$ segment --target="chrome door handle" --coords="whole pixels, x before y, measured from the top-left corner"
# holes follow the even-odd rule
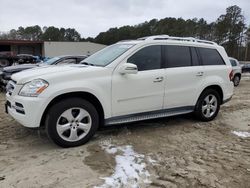
[[[156,79],[152,82],[162,82],[164,78],[162,77],[159,77],[155,78]]]
[[[199,77],[203,76],[204,72],[199,72],[195,75],[198,77]]]

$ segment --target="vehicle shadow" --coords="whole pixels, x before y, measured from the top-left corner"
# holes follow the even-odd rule
[[[143,133],[146,129],[148,131],[153,130],[169,128],[182,127],[180,128],[188,126],[185,124],[193,124],[199,122],[194,119],[192,114],[188,114],[184,115],[180,115],[171,117],[154,119],[141,121],[137,122],[123,124],[119,124],[110,126],[105,126],[100,127],[96,134],[86,145],[96,142],[102,141],[103,140],[108,139],[111,137],[119,137],[119,135],[124,133],[124,131],[135,132],[135,130],[137,134]],[[41,145],[47,144],[51,146],[46,146],[46,148],[61,148],[53,144],[53,143],[47,136],[45,129],[30,129],[22,127],[22,128],[26,130],[24,135],[19,137],[18,139],[21,143],[22,142],[21,140],[25,138],[26,142],[30,142],[26,140],[31,139],[33,143],[32,145],[41,147]]]

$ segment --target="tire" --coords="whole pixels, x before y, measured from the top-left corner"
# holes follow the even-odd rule
[[[197,119],[198,119],[205,122],[213,120],[217,115],[220,109],[221,100],[222,100],[220,96],[216,90],[210,89],[206,89],[208,90],[203,91],[199,98],[195,107],[195,109],[194,113]]]
[[[6,59],[0,59],[0,67],[5,67],[10,66],[10,62]]]
[[[82,145],[89,141],[95,133],[98,128],[99,124],[99,116],[97,111],[93,105],[89,102],[83,99],[79,98],[68,98],[57,103],[51,107],[47,114],[45,126],[46,126],[46,131],[49,138],[56,144],[62,147],[73,147]]]
[[[235,75],[233,79],[234,86],[237,87],[239,85],[240,81],[240,76],[236,75]]]

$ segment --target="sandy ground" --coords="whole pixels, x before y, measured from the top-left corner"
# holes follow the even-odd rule
[[[50,142],[44,133],[31,130],[23,127],[3,112],[4,95],[0,94],[1,109],[0,114],[0,188],[19,187],[23,188],[34,187],[68,187],[72,188],[77,187],[131,187],[223,187],[242,188],[250,186],[250,137],[244,138],[235,135],[231,131],[241,131],[250,132],[250,75],[244,77],[239,87],[235,88],[235,94],[232,100],[223,106],[216,120],[206,123],[196,121],[189,115],[147,121],[121,126],[111,127],[100,130],[90,142],[81,147],[65,149],[60,148]]]

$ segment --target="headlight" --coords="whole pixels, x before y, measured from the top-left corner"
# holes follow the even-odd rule
[[[44,81],[46,80],[39,79],[35,79],[37,80],[32,80],[32,81],[27,83],[24,85],[19,93],[20,96],[35,97],[36,97],[40,94],[49,86],[48,82]]]

